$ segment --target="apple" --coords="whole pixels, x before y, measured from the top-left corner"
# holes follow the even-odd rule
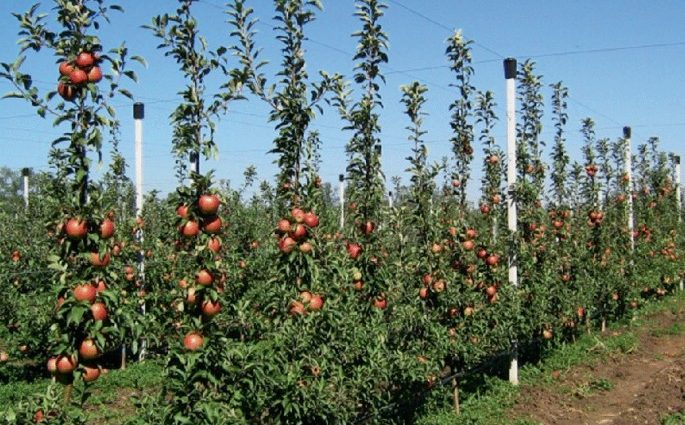
[[[59,72],[61,76],[63,76],[68,77],[73,71],[75,69],[73,64],[68,61],[64,61],[60,63],[59,68]]]
[[[57,359],[56,357],[52,357],[48,359],[47,364],[47,369],[49,372],[49,373],[53,374],[57,373]]]
[[[78,364],[77,359],[73,356],[59,355],[56,359],[57,372],[64,375],[72,373],[76,368]]]
[[[360,256],[362,251],[362,248],[359,244],[355,243],[347,243],[346,248],[348,254],[352,259],[356,259]]]
[[[70,218],[66,223],[64,227],[66,233],[69,239],[74,240],[80,240],[84,238],[87,234],[87,224],[85,220],[74,218]]]
[[[311,212],[308,212],[304,214],[303,218],[304,224],[311,228],[316,228],[319,224],[319,218],[315,213]]]
[[[192,287],[190,288],[188,288],[188,289],[186,297],[186,301],[189,305],[193,305],[195,304],[197,300],[196,289]]]
[[[387,301],[385,297],[381,296],[379,296],[373,299],[373,305],[374,307],[382,310],[386,309],[387,305]]]
[[[438,293],[442,292],[444,291],[446,287],[446,283],[445,280],[441,279],[433,283],[432,287],[435,292]]]
[[[92,382],[99,378],[100,374],[101,374],[101,370],[97,367],[84,366],[84,371],[82,377],[85,383],[86,382]]]
[[[300,241],[306,238],[308,233],[307,229],[304,225],[300,224],[296,224],[292,229],[290,233],[290,235],[294,240],[299,241]]]
[[[82,359],[87,360],[92,360],[100,357],[101,353],[96,345],[94,339],[88,338],[82,341],[79,348],[79,354]]]
[[[499,261],[499,256],[495,254],[492,254],[487,257],[486,262],[487,265],[492,267],[498,265]]]
[[[219,253],[221,249],[221,242],[218,238],[214,237],[211,237],[208,242],[207,244],[207,248],[211,251],[215,253]]]
[[[210,234],[216,234],[220,232],[222,228],[222,221],[220,217],[216,216],[211,216],[203,219],[203,232]]]
[[[427,287],[423,287],[419,289],[419,297],[422,299],[426,299],[429,295],[429,291]]]
[[[303,242],[299,247],[300,251],[305,254],[308,254],[312,252],[313,248],[312,244],[308,242]]]
[[[200,230],[198,222],[191,220],[189,220],[181,226],[179,230],[184,237],[189,238],[194,237],[198,235]]]
[[[88,76],[86,72],[81,69],[76,68],[72,71],[69,77],[70,82],[74,85],[78,86],[83,84],[87,82],[88,80]]]
[[[108,312],[105,304],[101,302],[95,302],[90,306],[91,313],[95,321],[102,321],[106,320],[108,316]]]
[[[477,236],[477,232],[476,230],[472,228],[468,228],[465,233],[467,239],[475,239]]]
[[[96,287],[89,283],[85,283],[87,284],[78,285],[73,289],[74,297],[78,302],[86,301],[92,304],[95,300],[97,295],[97,291]]]
[[[301,209],[296,207],[291,210],[291,215],[294,220],[298,223],[302,223],[304,220],[305,212]]]
[[[185,348],[191,351],[195,351],[201,348],[204,344],[204,340],[203,336],[198,333],[193,331],[186,334],[183,340],[183,344]]]
[[[107,288],[106,284],[104,280],[101,279],[97,281],[96,288],[96,292],[99,293],[100,293],[106,290]]]
[[[76,57],[75,62],[76,66],[82,69],[87,69],[91,67],[95,64],[95,59],[94,55],[90,52],[82,52]]]
[[[211,318],[217,315],[221,310],[221,305],[219,301],[204,300],[201,305],[201,310],[203,315],[207,318]]]
[[[219,199],[216,195],[210,194],[204,194],[199,197],[198,203],[198,207],[202,215],[207,216],[215,215],[219,208],[221,203]]]
[[[90,255],[90,259],[91,265],[97,268],[102,268],[106,267],[109,263],[110,261],[110,257],[109,253],[105,253],[102,257],[99,252],[91,252]]]
[[[372,234],[375,228],[375,224],[371,221],[366,221],[366,222],[359,225],[359,227],[362,233],[366,235]]]
[[[305,308],[303,303],[298,301],[293,301],[290,303],[289,310],[289,314],[292,316],[303,315],[306,313]]]
[[[462,243],[463,248],[467,251],[470,251],[474,249],[475,247],[475,242],[472,240],[467,240]]]
[[[286,237],[284,238],[279,240],[279,242],[278,246],[280,251],[286,254],[290,254],[294,249],[297,245],[296,241],[290,237]]]
[[[93,66],[87,73],[87,79],[88,81],[93,83],[97,83],[101,81],[103,77],[103,74],[101,68],[97,66]]]
[[[324,298],[320,295],[312,295],[308,306],[310,310],[314,311],[318,311],[321,310],[324,304]]]
[[[178,216],[182,218],[188,218],[189,209],[187,204],[179,204],[176,210],[177,217]]]
[[[291,230],[291,224],[289,220],[285,219],[280,219],[277,225],[278,231],[284,234],[290,232]]]
[[[203,286],[209,286],[213,283],[214,279],[214,278],[210,271],[209,271],[205,269],[198,271],[195,277],[196,283]]]

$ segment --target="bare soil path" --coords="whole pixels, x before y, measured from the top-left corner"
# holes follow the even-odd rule
[[[530,386],[522,388],[519,400],[512,412],[516,417],[527,418],[539,423],[555,425],[634,425],[685,424],[685,308],[662,312],[648,319],[643,327],[631,330],[637,337],[637,345],[629,353],[616,355],[599,364],[572,368],[556,377],[553,384],[542,387]]]

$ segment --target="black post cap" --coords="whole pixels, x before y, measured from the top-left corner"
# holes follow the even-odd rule
[[[343,182],[345,177],[344,174],[339,174],[339,181],[342,182]]]
[[[22,176],[26,177],[30,175],[30,168],[22,168],[21,173]]]
[[[681,159],[680,155],[674,155],[674,160],[675,164],[681,164]]]
[[[625,139],[631,138],[631,129],[629,126],[625,126],[623,129],[623,134]]]
[[[504,63],[504,67],[505,79],[514,79],[516,78],[517,66],[517,62],[515,58],[506,58],[503,63]]]
[[[139,102],[133,104],[133,115],[134,119],[144,119],[144,104]]]

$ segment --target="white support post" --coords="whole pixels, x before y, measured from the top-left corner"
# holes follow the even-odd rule
[[[345,190],[344,175],[340,173],[339,178],[339,191],[340,213],[340,229],[344,229],[345,219]]]
[[[136,184],[136,217],[142,217],[144,200],[143,193],[143,133],[144,103],[134,103],[133,108],[135,139],[135,162]],[[138,272],[138,277],[141,283],[139,290],[144,290],[145,286],[145,253],[142,246],[144,237],[142,227],[136,231],[136,239],[141,248],[137,258]],[[142,339],[139,359],[143,360],[145,355],[146,341]],[[146,315],[146,304],[143,302],[141,309],[142,314]]]
[[[389,206],[392,210],[393,206],[393,192],[391,191],[388,192],[388,198]]]
[[[23,184],[23,197],[25,209],[29,209],[29,176],[30,172],[29,168],[23,168],[22,170]]]
[[[681,180],[681,159],[679,155],[674,155],[675,175],[675,180],[674,184],[676,192],[676,197],[678,212],[678,222],[681,223],[682,221],[682,203]]]
[[[628,203],[628,229],[630,237],[631,252],[634,251],[635,243],[633,232],[634,232],[634,204],[633,199],[632,162],[631,133],[631,128],[627,126],[623,128],[623,134],[625,142],[624,163],[624,174],[627,179],[627,185],[628,195],[627,199]]]
[[[674,161],[675,171],[674,169],[675,177],[674,175],[675,180],[674,184],[676,192],[677,209],[678,217],[678,224],[680,225],[682,222],[682,204],[681,181],[681,160],[679,155],[674,155]],[[681,277],[679,284],[679,288],[681,291],[685,290],[685,283],[683,278]]]
[[[508,279],[510,284],[516,288],[518,284],[517,255],[513,239],[517,233],[517,203],[514,195],[517,176],[516,151],[516,97],[515,86],[517,67],[516,59],[512,58],[508,58],[504,60],[504,68],[506,84],[507,141],[507,183],[508,191],[507,202],[507,211],[508,227],[512,240],[511,239],[508,255]],[[513,341],[513,352],[509,372],[509,380],[511,384],[518,385],[519,381],[518,372],[518,364],[517,341]]]

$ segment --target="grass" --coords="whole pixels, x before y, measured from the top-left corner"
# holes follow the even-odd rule
[[[134,396],[156,391],[162,384],[163,365],[152,360],[140,363],[132,363],[126,370],[114,370],[101,376],[92,386],[92,394],[86,403],[86,409],[92,421],[102,425],[109,425],[122,424],[129,417],[135,414],[131,400]],[[32,382],[14,381],[0,386],[0,406],[15,406],[19,401],[29,399],[38,394],[44,395],[50,382],[48,377],[37,379]]]
[[[660,421],[661,425],[685,425],[685,413],[679,412],[663,416]]]
[[[666,328],[660,328],[654,329],[649,333],[656,337],[673,336],[682,335],[685,329],[681,323],[675,323],[670,326]]]
[[[602,378],[600,379],[591,381],[580,385],[575,389],[574,393],[577,397],[584,398],[598,392],[608,391],[614,388],[613,383],[606,379]]]
[[[651,318],[656,313],[668,311],[675,315],[684,309],[685,302],[685,294],[677,294],[662,301],[647,304],[632,316],[611,325],[605,335],[585,334],[578,337],[575,343],[563,344],[548,353],[541,363],[524,365],[519,372],[521,384],[548,388],[553,391],[566,390],[558,382],[571,367],[582,365],[591,366],[613,356],[629,354],[637,349],[639,341],[634,329],[646,326],[654,327],[650,332],[656,332],[658,336],[680,335],[685,330],[682,325],[676,324],[663,328],[658,328]],[[484,383],[477,390],[469,393],[462,391],[461,413],[458,417],[451,406],[451,399],[446,395],[436,396],[437,401],[415,422],[419,425],[537,425],[538,423],[529,419],[511,418],[509,412],[519,398],[519,389],[506,381],[495,377],[481,376],[470,378]],[[611,390],[615,385],[607,379],[596,379],[585,383],[569,391],[585,398],[593,393]],[[662,418],[662,425],[685,425],[685,414],[679,413]]]

